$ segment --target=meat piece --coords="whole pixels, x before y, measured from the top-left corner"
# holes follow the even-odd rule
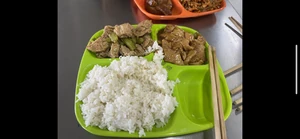
[[[136,47],[135,51],[137,56],[144,56],[145,52],[145,51],[142,47],[141,45],[137,44],[136,43]]]
[[[166,25],[166,27],[164,28],[164,32],[167,33],[168,33],[172,32],[175,28],[177,26],[170,24]]]
[[[119,38],[126,38],[131,37],[133,36],[133,32],[134,28],[128,23],[126,23],[119,25],[115,25],[114,31],[117,35]]]
[[[200,44],[205,45],[206,41],[204,37],[200,35],[198,35],[196,40],[199,40],[200,42]]]
[[[173,6],[171,0],[157,0],[160,1],[165,2],[160,4],[155,8],[160,11],[165,15],[172,15],[172,8]]]
[[[189,45],[189,40],[187,39],[182,39],[180,43],[183,47],[184,50],[187,51],[195,49]]]
[[[183,61],[186,59],[187,55],[185,51],[182,50],[184,49],[180,49],[180,54],[182,58]]]
[[[203,43],[202,40],[196,39],[191,42],[192,48],[193,46],[195,51],[196,49],[197,53],[190,61],[190,63],[200,63],[199,65],[203,64],[203,62],[204,64],[206,60],[205,47],[202,43]]]
[[[164,39],[162,41],[162,48],[169,49],[173,50],[176,54],[180,54],[182,60],[184,60],[186,58],[186,54],[183,49],[182,44],[181,46],[179,42],[174,42],[176,43],[167,41]]]
[[[190,43],[194,38],[194,35],[190,33],[186,32],[184,34],[185,39],[189,40]]]
[[[188,40],[184,38],[180,39],[179,37],[178,40],[172,42],[172,49],[174,50],[178,50],[182,48],[186,51],[193,50],[194,48],[189,45],[189,40]]]
[[[115,27],[111,26],[108,25],[104,27],[104,31],[102,35],[102,37],[107,38],[110,36],[108,35],[114,32],[114,28]]]
[[[177,36],[171,33],[164,33],[160,35],[163,39],[165,39],[169,41],[175,41],[179,38]]]
[[[184,59],[184,64],[188,65],[190,61],[197,53],[197,51],[196,50],[192,50],[190,51],[189,51],[187,56],[185,60]]]
[[[171,15],[172,13],[172,9],[173,5],[171,0],[146,0],[145,3],[145,7],[146,11],[147,11],[153,14],[160,15]]]
[[[176,28],[175,27],[171,33],[162,33],[160,36],[164,39],[168,40],[169,41],[175,41],[179,39],[184,37],[184,31],[181,29],[177,27]]]
[[[170,33],[173,34],[176,36],[180,38],[184,37],[184,30],[180,29],[179,27],[175,27],[173,31]]]
[[[162,46],[163,50],[165,57],[164,55],[164,60],[167,62],[173,63],[179,65],[184,65],[184,63],[181,57],[180,53],[176,52],[176,51],[169,48],[171,46],[168,46],[172,43],[165,41],[167,40],[162,40]]]
[[[170,24],[167,24],[165,28],[158,31],[157,36],[157,38],[158,36],[157,41],[160,46],[162,42],[162,38],[163,39],[170,33],[174,30],[175,26]]]
[[[100,37],[98,38],[94,41],[88,44],[86,48],[91,51],[94,52],[102,52],[106,50],[110,47],[110,43],[103,37]]]
[[[135,29],[134,31],[134,35],[138,37],[142,36],[148,33],[151,33],[152,23],[152,21],[150,20],[144,20],[144,21],[139,23]]]
[[[136,55],[136,52],[134,51],[130,51],[130,49],[123,45],[121,45],[120,50],[121,55],[126,56],[132,56]]]
[[[164,48],[168,49],[166,48],[171,49],[172,49],[172,43],[163,39],[162,42],[162,46],[160,47]]]
[[[178,51],[176,50],[182,49],[182,45],[181,45],[180,41],[175,41],[171,42],[170,40],[171,45],[171,49]]]
[[[163,49],[165,55],[164,60],[167,62],[173,63],[179,65],[184,65],[183,61],[180,54],[175,51],[171,49]]]
[[[119,43],[115,42],[117,43],[113,43],[111,46],[111,48],[108,54],[109,57],[114,58],[118,58],[119,57],[119,53],[120,47]]]
[[[150,35],[147,35],[143,36],[144,43],[143,41],[142,46],[145,50],[146,49],[150,46],[152,46],[154,42],[151,37]]]
[[[107,49],[107,50],[103,52],[99,52],[95,53],[96,57],[101,58],[108,58],[109,57],[108,53],[109,55],[109,49]]]

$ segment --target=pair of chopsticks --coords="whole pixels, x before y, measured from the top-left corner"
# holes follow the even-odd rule
[[[224,74],[225,77],[230,75],[236,72],[237,70],[242,68],[242,63],[239,64],[225,71]],[[238,106],[236,110],[237,111],[239,112],[242,111],[242,98],[240,98],[233,102],[233,105]],[[241,90],[242,92],[242,84],[240,84],[240,85],[230,91],[231,96],[233,96],[240,92]]]
[[[242,107],[243,109],[242,104],[242,97],[238,99],[233,102],[233,105],[238,106],[236,110],[237,111],[239,112],[242,111]],[[242,91],[242,84],[238,86],[230,91],[231,96],[235,95],[239,92]]]
[[[232,27],[226,23],[224,24],[235,33],[241,38],[242,38],[242,33],[241,35],[242,31],[242,26],[236,19],[231,16],[232,17],[229,17],[230,20],[236,27],[241,33],[240,33],[237,31]]]
[[[237,111],[242,111],[242,97],[238,99],[233,102],[233,105],[238,106],[236,110]]]
[[[216,52],[215,47],[208,46],[209,56],[209,65],[212,89],[213,105],[214,119],[215,135],[215,139],[227,139],[225,123],[224,118],[224,114],[222,104],[222,99],[220,89],[220,84],[218,70],[217,63]]]
[[[240,69],[242,68],[242,63],[239,64],[225,71],[224,72],[224,76],[227,77],[230,75],[231,75],[236,72]],[[233,96],[242,90],[242,84],[240,84],[240,85],[230,91],[231,96]]]

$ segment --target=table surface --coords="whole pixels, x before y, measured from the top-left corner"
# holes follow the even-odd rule
[[[131,0],[59,0],[58,3],[58,139],[93,139],[108,138],[93,135],[84,130],[77,122],[74,111],[74,99],[77,74],[81,58],[87,43],[91,36],[106,25],[113,25],[125,23],[135,24],[148,18],[144,15],[141,12]],[[187,26],[193,28],[201,33],[212,46],[216,47],[216,54],[223,71],[225,71],[242,62],[242,39],[240,38],[226,26],[223,24],[227,23],[235,28],[228,17],[232,16],[242,24],[242,20],[228,0],[227,2],[227,6],[223,11],[210,15],[201,17],[184,19],[180,19],[169,21],[153,21],[153,23],[173,23],[179,25]],[[242,139],[242,113],[236,113],[235,109],[232,109],[232,113],[226,121],[226,126],[228,139]],[[214,139],[214,133],[213,128],[205,131],[182,136],[168,137],[173,139],[182,138],[191,139],[195,138],[202,139]],[[228,86],[230,90],[242,84],[242,69],[226,78]],[[241,91],[239,94],[232,97],[233,101],[243,96]]]

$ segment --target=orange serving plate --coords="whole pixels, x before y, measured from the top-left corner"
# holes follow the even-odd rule
[[[221,7],[221,8],[215,10],[203,12],[191,12],[186,10],[181,4],[179,0],[172,0],[173,6],[172,11],[172,15],[158,15],[152,14],[146,11],[145,6],[145,0],[134,0],[135,3],[140,10],[147,16],[152,19],[157,20],[173,20],[179,18],[184,18],[197,17],[212,14],[218,12],[222,10],[226,7],[226,1],[224,0],[222,0]]]

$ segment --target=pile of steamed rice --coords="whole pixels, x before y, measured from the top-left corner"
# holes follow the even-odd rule
[[[120,57],[120,61],[114,60],[109,66],[103,67],[96,64],[93,68],[87,75],[86,79],[81,83],[78,95],[77,94],[78,100],[84,102],[81,106],[82,113],[86,126],[96,126],[102,129],[107,129],[110,131],[127,131],[131,134],[138,130],[139,137],[146,136],[145,131],[151,131],[153,126],[160,127],[166,125],[170,116],[174,111],[178,104],[175,97],[172,96],[174,85],[179,82],[179,80],[173,81],[167,79],[167,71],[162,67],[161,63],[164,56],[162,48],[155,41],[153,45],[148,48],[147,53],[157,50],[153,58],[153,61],[148,61],[142,57],[132,56]]]

